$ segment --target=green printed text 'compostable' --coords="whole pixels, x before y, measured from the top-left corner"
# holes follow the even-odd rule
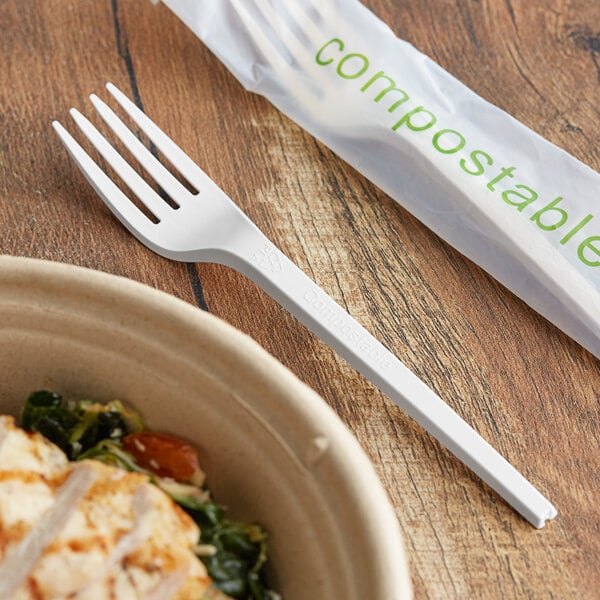
[[[552,200],[542,199],[534,188],[520,180],[517,165],[499,166],[491,153],[483,149],[470,149],[465,135],[454,129],[439,126],[438,119],[434,112],[421,105],[404,110],[410,106],[410,95],[396,85],[395,79],[385,72],[371,67],[371,61],[362,53],[346,51],[346,45],[341,38],[332,38],[319,49],[315,56],[316,63],[322,67],[333,69],[340,78],[347,80],[357,80],[361,85],[360,92],[365,93],[369,91],[375,94],[372,101],[379,102],[385,99],[391,102],[386,111],[395,118],[390,130],[401,133],[412,132],[425,132],[431,136],[431,146],[442,156],[458,156],[457,166],[465,173],[471,176],[481,178],[483,187],[490,193],[496,193],[506,206],[510,206],[544,233],[557,232],[559,244],[573,251],[582,264],[591,268],[600,266],[600,235],[592,234],[592,228],[596,223],[594,214],[590,213],[575,222],[569,214],[568,202],[560,195],[556,195]]]

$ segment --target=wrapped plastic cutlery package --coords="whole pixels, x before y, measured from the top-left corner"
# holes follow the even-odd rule
[[[417,218],[593,354],[600,358],[600,175],[479,96],[407,42],[398,38],[389,27],[357,0],[162,0],[218,57],[247,90],[262,95],[383,190]]]

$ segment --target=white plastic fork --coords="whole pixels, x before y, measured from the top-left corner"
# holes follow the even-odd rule
[[[199,192],[191,192],[161,164],[108,106],[94,94],[90,98],[97,111],[116,135],[178,207],[174,208],[160,197],[121,156],[98,130],[77,110],[71,109],[70,113],[83,133],[135,195],[159,220],[154,222],[135,206],[64,128],[55,120],[53,126],[71,156],[104,202],[131,233],[155,252],[170,259],[189,262],[216,262],[234,268],[255,282],[342,356],[352,366],[375,385],[477,474],[534,526],[539,527],[556,515],[556,509],[532,485],[429,388],[270,242],[249,219],[201,169],[141,111],[111,83],[107,88],[124,110],[180,173]]]

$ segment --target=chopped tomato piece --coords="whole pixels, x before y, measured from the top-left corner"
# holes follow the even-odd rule
[[[202,472],[199,467],[198,454],[193,446],[177,437],[170,434],[157,432],[142,432],[128,435],[123,440],[123,447],[133,455],[139,465],[161,477],[169,477],[180,482],[197,482],[198,478],[202,476]]]

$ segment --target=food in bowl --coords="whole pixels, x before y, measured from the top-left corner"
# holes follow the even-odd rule
[[[287,600],[341,599],[348,600],[407,600],[411,598],[410,572],[397,516],[371,462],[355,438],[327,403],[252,339],[216,317],[173,296],[125,278],[80,267],[20,257],[0,256],[0,364],[6,376],[0,379],[0,414],[18,415],[25,398],[34,389],[56,389],[66,398],[121,399],[142,412],[149,429],[173,432],[196,445],[214,497],[227,506],[227,514],[240,521],[260,521],[269,533],[268,582]]]
[[[222,507],[214,503],[206,486],[195,448],[173,434],[145,431],[141,417],[118,401],[101,404],[87,400],[67,401],[55,392],[39,391],[30,394],[21,411],[19,428],[10,416],[0,416],[0,598],[120,598],[188,600],[221,599],[265,600],[279,598],[265,586],[266,535],[260,526],[229,521]]]

